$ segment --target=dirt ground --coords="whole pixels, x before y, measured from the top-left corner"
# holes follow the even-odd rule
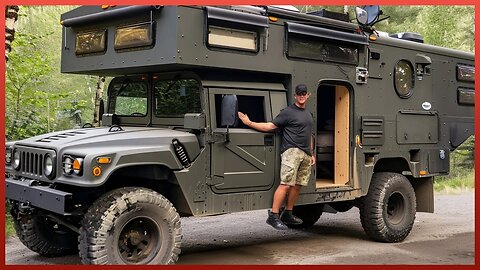
[[[347,264],[405,264],[409,265],[426,264],[474,265],[474,192],[463,192],[459,194],[437,194],[435,201],[435,213],[417,213],[414,229],[403,243],[390,244],[373,242],[367,238],[361,226],[358,209],[354,208],[347,212],[335,214],[325,213],[313,227],[307,230],[277,231],[265,224],[266,210],[199,218],[182,218],[183,235],[182,250],[178,264],[222,264],[293,265],[298,264],[305,265],[326,264],[330,265]],[[43,258],[24,247],[15,236],[6,239],[6,264],[80,264],[79,256],[69,256],[57,258]]]

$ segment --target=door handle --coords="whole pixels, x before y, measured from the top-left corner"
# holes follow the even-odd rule
[[[274,144],[274,136],[273,134],[269,134],[264,136],[264,145],[267,146],[273,146]]]

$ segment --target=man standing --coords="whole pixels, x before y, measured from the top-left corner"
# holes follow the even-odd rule
[[[311,171],[311,166],[315,164],[315,158],[313,154],[313,142],[312,135],[313,119],[311,113],[306,110],[305,105],[310,95],[305,84],[298,84],[295,89],[295,103],[283,109],[275,119],[271,122],[253,122],[245,114],[238,112],[240,120],[248,127],[264,132],[271,131],[278,128],[282,129],[281,162],[281,170],[280,172],[281,182],[274,194],[272,208],[268,213],[267,223],[276,229],[283,230],[288,229],[287,225],[300,225],[303,221],[292,214],[292,209],[298,198],[301,186],[306,186],[310,177]],[[285,210],[280,217],[279,211],[286,198],[286,205]]]

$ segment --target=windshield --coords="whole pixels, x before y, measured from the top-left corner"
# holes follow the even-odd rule
[[[176,79],[170,80],[157,81],[154,86],[154,94],[155,98],[154,103],[154,112],[156,117],[182,117],[187,113],[201,113],[200,85],[199,82],[193,79]]]
[[[143,82],[133,82],[128,79],[123,80],[125,81],[113,84],[110,89],[111,93],[110,94],[111,98],[109,104],[109,111],[116,114],[120,116],[143,116],[147,115],[147,105],[148,85]]]

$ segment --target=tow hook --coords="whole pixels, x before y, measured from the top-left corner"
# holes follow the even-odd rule
[[[30,206],[30,202],[23,202],[19,204],[19,216],[22,215],[28,215],[32,213],[33,212],[33,208]]]

